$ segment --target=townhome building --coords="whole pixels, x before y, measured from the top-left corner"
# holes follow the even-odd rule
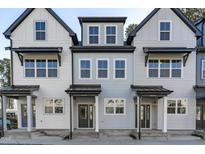
[[[205,71],[204,73],[205,67],[205,35],[204,31],[205,29],[204,22],[205,24],[205,19],[203,18],[201,19],[200,19],[195,22],[195,26],[201,31],[202,35],[197,41],[197,55],[196,72],[196,84],[195,88],[196,92],[196,99],[197,103],[196,110],[196,129],[200,130],[204,130],[205,126],[205,89]]]
[[[0,89],[0,94],[3,98],[3,103],[6,104],[8,96],[17,100],[18,108],[18,128],[27,128],[28,132],[34,129],[41,130],[67,130],[73,132],[89,130],[97,133],[104,130],[127,130],[139,132],[142,130],[159,130],[165,133],[170,130],[195,130],[196,126],[196,94],[195,90],[196,80],[196,41],[202,34],[185,16],[179,9],[163,8],[162,9],[156,8],[130,33],[126,41],[124,38],[124,26],[127,17],[78,17],[81,28],[81,41],[78,41],[77,36],[65,22],[51,9],[26,9],[23,13],[4,33],[5,37],[10,40],[10,47],[6,48],[11,51],[12,81],[12,86]]]

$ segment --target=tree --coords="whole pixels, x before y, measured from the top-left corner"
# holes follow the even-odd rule
[[[126,39],[129,35],[129,33],[131,33],[137,26],[137,24],[132,23],[134,24],[129,24],[125,31],[125,33]]]
[[[2,82],[2,86],[9,86],[10,84],[10,59],[4,58],[2,61],[0,58],[0,81]]]
[[[205,8],[181,8],[181,11],[193,22],[194,22],[200,18],[205,17]]]

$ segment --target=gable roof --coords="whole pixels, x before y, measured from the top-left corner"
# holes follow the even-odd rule
[[[26,18],[35,8],[27,8],[15,21],[11,24],[7,30],[3,33],[6,38],[9,39],[11,35],[11,34]],[[76,33],[74,33],[72,29],[56,14],[51,8],[45,8],[62,26],[69,32],[69,34],[72,38],[74,44],[78,44],[78,41]]]
[[[136,35],[137,32],[152,18],[160,9],[161,8],[155,8],[140,24],[130,33],[127,39],[127,44],[131,44],[133,40]],[[201,33],[194,25],[180,10],[181,9],[175,8],[171,8],[171,9],[185,24],[195,33],[196,37],[202,36],[201,35]]]

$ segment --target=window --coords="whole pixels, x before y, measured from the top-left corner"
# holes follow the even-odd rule
[[[104,78],[108,78],[108,60],[104,59],[99,59],[101,60],[97,60],[97,78],[103,79]]]
[[[178,114],[178,115],[182,114],[186,114],[187,112],[187,99],[170,99],[172,100],[168,100],[167,103],[168,103],[167,106],[168,104],[167,113],[170,114]]]
[[[26,59],[25,62],[25,77],[35,77],[35,61],[30,59]]]
[[[170,77],[170,60],[160,60],[160,77]]]
[[[171,22],[169,21],[162,21],[164,22],[160,22],[160,40],[165,41],[172,39],[171,38]]]
[[[91,60],[80,60],[80,78],[86,79],[87,77],[87,79],[91,78]]]
[[[36,35],[34,36],[36,36],[36,40],[45,40],[46,31],[46,27],[45,22],[41,22],[43,21],[39,22],[35,22],[35,31]]]
[[[163,59],[159,60],[151,59],[149,60],[148,61],[148,77],[153,78],[153,77],[157,77],[166,78],[164,77],[171,78],[169,77],[174,78],[181,78],[182,74],[182,61],[181,59],[177,59],[167,60]]]
[[[99,27],[97,26],[89,26],[89,44],[98,44],[99,42]]]
[[[148,68],[149,77],[158,77],[158,60],[149,60],[149,65],[148,63],[149,70]]]
[[[116,26],[106,26],[106,44],[116,44]]]
[[[125,71],[126,67],[125,69],[126,65],[126,64],[125,60],[117,59],[119,60],[115,60],[114,63],[115,69],[114,74],[114,78],[117,79],[124,79],[126,75],[126,69]]]
[[[60,114],[64,113],[64,106],[63,99],[46,99],[45,106],[45,113],[48,114]]]
[[[105,99],[105,114],[114,115],[120,115],[125,114],[125,99],[113,98],[109,98],[111,99]]]
[[[172,77],[181,77],[181,69],[182,65],[181,60],[172,60],[171,64],[172,66],[171,65],[171,70],[172,72],[171,71]]]
[[[202,74],[201,72],[202,76],[202,79],[205,79],[205,60],[202,60],[202,64],[201,69],[202,67]]]
[[[37,70],[37,77],[46,77],[46,60],[36,60]]]
[[[57,77],[57,60],[49,60],[47,61],[48,69],[48,77]]]

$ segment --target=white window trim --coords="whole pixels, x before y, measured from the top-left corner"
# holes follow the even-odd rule
[[[59,115],[60,116],[65,115],[65,99],[64,98],[52,97],[44,97],[43,100],[44,103],[42,103],[43,105],[43,114],[46,115],[55,115],[55,116]],[[63,103],[63,113],[55,113],[55,106],[53,103],[53,113],[45,113],[45,107],[47,98],[48,99],[61,99]]]
[[[96,61],[96,79],[102,80],[105,79],[109,79],[110,77],[109,73],[110,71],[109,67],[110,69],[109,64],[109,58],[97,58]],[[98,61],[101,60],[106,60],[107,62],[107,77],[105,78],[99,78],[98,75],[98,70],[99,72],[98,65]]]
[[[29,58],[24,59],[24,60],[23,64],[24,62],[23,69],[23,74],[24,78],[29,78],[27,79],[31,78],[35,78],[36,74],[36,63],[35,59]],[[26,77],[26,69],[30,69],[34,69],[34,77]],[[28,67],[26,68],[25,64],[26,62],[26,60],[34,60],[34,67]]]
[[[47,41],[47,21],[45,20],[34,20],[34,24],[33,24],[34,26],[33,31],[34,29],[34,34],[33,37],[34,35],[34,40],[37,41]],[[45,22],[45,40],[37,40],[36,37],[36,31],[37,33],[36,28],[36,22]],[[44,32],[43,30],[42,32]]]
[[[203,70],[205,70],[205,68],[203,68],[203,62],[205,62],[205,59],[202,59],[201,62],[201,79],[205,79],[203,76],[204,74],[203,75]]]
[[[188,114],[188,99],[186,98],[168,98],[167,101],[167,115],[174,116],[187,116]],[[185,100],[186,102],[186,106],[185,104],[186,110],[185,114],[178,114],[177,111],[178,105],[177,104],[177,100]],[[168,101],[171,100],[175,101],[176,104],[175,109],[175,113],[174,114],[170,113],[168,113]]]
[[[26,58],[24,59],[23,72],[23,77],[27,79],[35,79],[33,78],[38,79],[55,79],[59,78],[60,74],[59,76],[59,62],[57,58]],[[37,63],[36,61],[38,60],[46,60],[46,77],[37,77]],[[26,77],[25,74],[26,67],[25,66],[25,60],[34,60],[34,68],[35,72],[34,77]],[[56,67],[57,71],[57,77],[48,77],[48,60],[56,60],[57,62],[57,69]]]
[[[152,79],[183,79],[183,67],[184,69],[183,64],[183,58],[152,58],[148,59],[147,68],[146,66],[147,70],[147,78]],[[160,68],[161,70],[160,65],[160,60],[170,60],[170,74],[169,72],[170,76],[168,77],[160,77]],[[172,60],[181,60],[181,77],[172,77]],[[149,60],[156,60],[158,61],[158,77],[149,77]]]
[[[123,116],[126,115],[126,99],[124,98],[104,98],[104,115],[118,116],[121,115]],[[119,113],[116,114],[116,107],[115,100],[117,100],[118,99],[122,100],[123,99],[125,103],[124,104],[124,113],[121,114]],[[106,104],[109,99],[110,101],[110,99],[114,100],[114,113],[113,113],[108,114],[110,113],[106,113]]]
[[[117,25],[105,25],[104,32],[105,33],[104,36],[105,34],[104,43],[106,45],[117,45],[118,44],[117,41],[118,28]],[[116,34],[115,35],[111,34],[113,35],[108,35],[111,36],[115,36],[115,43],[107,43],[107,37],[106,28],[108,27],[115,27],[116,31]]]
[[[118,80],[126,80],[127,78],[127,59],[125,58],[114,58],[113,61],[113,67],[114,65],[113,71],[114,69],[113,75],[113,79]],[[118,60],[124,60],[125,62],[125,77],[123,78],[116,78],[116,77],[115,74],[116,76],[115,71],[116,71],[115,62]]]
[[[79,61],[79,79],[82,80],[88,80],[92,79],[92,59],[90,58],[80,58]],[[81,62],[82,60],[86,60],[90,61],[90,78],[81,78]]]
[[[100,44],[100,25],[96,25],[98,24],[94,25],[87,25],[87,45],[98,45]],[[89,31],[89,27],[98,27],[98,43],[92,43],[90,44],[90,40],[89,35],[90,37]],[[96,34],[96,36],[97,36],[97,35]]]
[[[47,64],[47,59],[38,59],[34,60],[36,61],[36,78],[44,78],[48,77],[48,72],[47,69],[48,71],[47,67],[48,69]],[[41,77],[37,76],[37,70],[40,69],[45,69],[46,72],[45,77]],[[39,60],[44,60],[46,64],[45,67],[37,67],[37,61]]]
[[[158,23],[158,41],[165,42],[172,41],[172,20],[159,20]],[[160,28],[160,23],[163,22],[170,22],[170,39],[168,40],[160,40],[160,31],[161,33]],[[168,32],[167,30],[166,32]],[[165,32],[165,31],[164,30],[164,32]]]

